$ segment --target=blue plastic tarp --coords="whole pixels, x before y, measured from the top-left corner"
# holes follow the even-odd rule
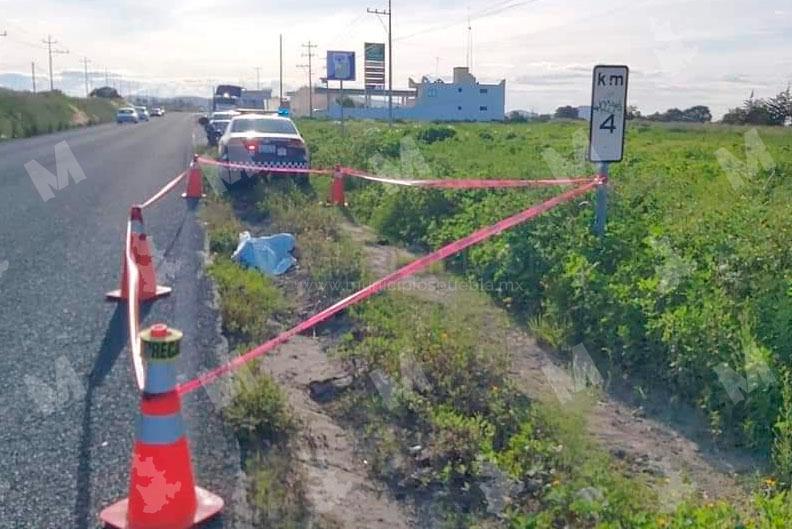
[[[252,237],[250,233],[246,231],[240,234],[238,247],[231,258],[246,267],[254,268],[265,274],[272,276],[281,275],[290,269],[297,261],[291,253],[295,247],[296,241],[293,235],[285,233],[262,237]]]

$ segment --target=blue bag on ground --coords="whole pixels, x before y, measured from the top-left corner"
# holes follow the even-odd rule
[[[296,243],[294,236],[286,233],[265,237],[259,237],[253,238],[249,232],[245,231],[240,234],[238,247],[232,256],[232,259],[247,267],[254,268],[268,275],[281,275],[294,265],[297,261],[291,253]]]

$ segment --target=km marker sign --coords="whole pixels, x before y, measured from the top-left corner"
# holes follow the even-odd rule
[[[627,66],[605,66],[601,65],[594,68],[592,97],[592,105],[590,127],[590,142],[589,159],[593,162],[620,162],[623,158],[628,79],[629,70]]]

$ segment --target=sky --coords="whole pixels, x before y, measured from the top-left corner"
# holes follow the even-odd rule
[[[551,112],[560,105],[585,105],[590,99],[592,69],[595,64],[627,64],[631,69],[629,101],[645,113],[704,104],[718,117],[754,92],[757,97],[773,96],[792,82],[792,1],[786,0],[524,0],[397,0],[393,2],[394,88],[406,87],[409,76],[417,80],[426,75],[450,78],[452,67],[466,65],[469,15],[473,45],[472,71],[481,82],[507,81],[506,108]],[[83,94],[83,59],[87,57],[91,86],[105,85],[106,75],[125,92],[156,95],[209,95],[213,84],[223,82],[256,88],[258,66],[261,86],[278,86],[278,35],[283,33],[285,91],[308,83],[304,43],[314,43],[314,82],[323,75],[326,49],[358,51],[358,70],[362,70],[363,42],[385,42],[387,21],[365,11],[367,7],[385,9],[387,0],[294,0],[275,2],[256,0],[145,0],[105,2],[94,0],[40,0],[35,3],[0,0],[0,45],[0,86],[30,89],[31,62],[35,62],[39,88],[48,85],[47,51],[42,39],[51,34],[59,53],[53,55],[55,87],[76,95]]]

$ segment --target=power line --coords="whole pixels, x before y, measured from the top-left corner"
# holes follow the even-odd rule
[[[539,0],[524,0],[520,1],[508,0],[505,2],[500,2],[481,10],[466,18],[433,26],[402,36],[394,40],[403,41],[426,33],[444,30],[467,22],[469,24],[471,21],[489,17],[520,6],[537,2]]]
[[[317,48],[318,46],[310,41],[306,44],[302,44],[302,47],[307,49],[307,53],[301,55],[308,58],[308,65],[299,65],[299,67],[307,68],[308,72],[309,82],[309,117],[313,118],[313,102],[312,98],[313,92],[312,61],[314,56],[313,49]]]
[[[388,10],[381,10],[368,8],[367,13],[378,15],[383,15],[388,17],[388,25],[387,29],[388,37],[388,108],[389,126],[392,126],[393,120],[393,59],[392,50],[393,50],[392,27],[392,0],[388,0]]]

